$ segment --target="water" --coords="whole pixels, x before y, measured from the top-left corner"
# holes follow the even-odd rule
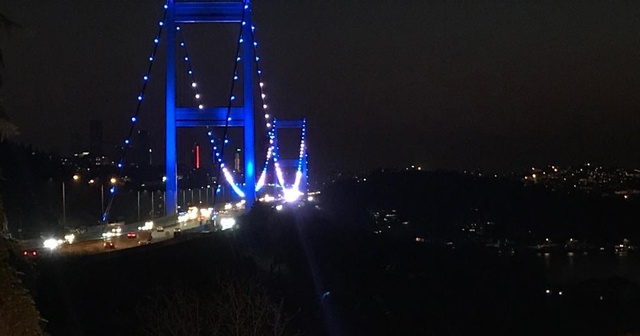
[[[591,278],[600,279],[604,279],[614,277],[620,277],[634,282],[640,285],[640,254],[631,252],[624,254],[618,254],[610,252],[592,252],[588,253],[578,252],[553,251],[555,252],[537,253],[536,261],[544,270],[547,283],[552,284],[562,284],[573,283],[586,280]]]

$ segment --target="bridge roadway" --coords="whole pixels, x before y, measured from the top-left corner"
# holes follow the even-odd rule
[[[54,250],[49,250],[43,247],[43,239],[39,239],[19,241],[20,246],[25,250],[38,250],[41,257],[50,254],[94,254],[115,251],[147,244],[152,244],[174,238],[176,231],[196,230],[201,225],[199,220],[193,219],[182,222],[178,222],[177,218],[162,217],[153,221],[155,226],[150,230],[144,230],[138,229],[144,226],[144,222],[119,225],[121,228],[120,234],[104,239],[103,234],[109,229],[104,225],[91,227],[81,234],[76,234],[75,240],[70,244],[64,243]],[[204,221],[201,223],[211,229],[213,224],[213,221]],[[104,247],[107,241],[113,243],[113,247]],[[228,213],[223,216],[235,216],[240,215],[235,213]],[[136,237],[128,237],[127,233],[136,233]],[[162,226],[161,230],[157,229]]]

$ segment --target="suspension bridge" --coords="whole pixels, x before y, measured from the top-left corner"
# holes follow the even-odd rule
[[[145,92],[152,77],[151,73],[159,53],[160,45],[164,43],[165,59],[165,182],[165,212],[168,217],[178,212],[177,128],[189,128],[196,131],[204,129],[209,142],[213,167],[217,170],[215,182],[214,203],[223,185],[227,185],[237,197],[243,200],[245,211],[249,211],[269,180],[274,181],[275,190],[272,196],[287,202],[296,201],[308,192],[307,169],[306,118],[290,120],[279,119],[268,110],[258,47],[255,35],[256,27],[252,19],[252,9],[250,0],[231,2],[186,2],[167,0],[163,6],[164,11],[151,45],[152,49],[146,73],[142,76],[142,84],[135,111],[130,119],[129,131],[122,144],[117,164],[118,174],[124,176],[127,165],[127,155],[134,144],[132,137],[141,117],[140,112],[145,99]],[[202,96],[207,93],[196,81],[195,72],[182,28],[186,25],[211,24],[232,24],[238,27],[235,57],[227,106],[205,106],[202,102]],[[229,146],[230,138],[228,132],[229,128],[242,128],[243,159],[242,182],[230,171],[225,162],[225,148]],[[299,131],[299,150],[296,158],[280,158],[278,130],[293,129]],[[193,95],[193,106],[185,106],[177,104],[176,93],[178,87],[177,72],[181,61],[187,66],[180,67],[185,69]],[[103,223],[109,220],[113,202],[117,196],[119,186],[111,186],[110,199],[102,216]],[[256,114],[263,118],[266,136],[261,138],[256,137]],[[257,153],[256,148],[266,148],[266,153]],[[267,146],[255,146],[263,140]],[[257,168],[258,163],[262,165],[261,169]]]

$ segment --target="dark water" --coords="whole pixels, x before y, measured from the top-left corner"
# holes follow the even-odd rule
[[[618,277],[626,279],[635,283],[640,284],[640,253],[636,252],[629,252],[625,254],[618,254],[611,252],[589,252],[591,253],[577,252],[554,251],[546,253],[536,253],[538,266],[541,266],[544,270],[547,282],[551,285],[573,283],[583,281],[590,279],[605,279],[614,277]]]

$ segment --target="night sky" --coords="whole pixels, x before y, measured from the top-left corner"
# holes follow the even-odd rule
[[[417,164],[429,169],[477,169],[506,171],[535,165],[596,163],[608,166],[640,167],[640,1],[390,1],[327,1],[255,0],[254,18],[270,112],[281,118],[308,117],[311,174],[317,176],[333,170],[350,171]],[[157,0],[74,1],[14,0],[0,2],[0,11],[24,27],[1,39],[5,55],[5,87],[1,90],[7,110],[22,133],[17,139],[44,149],[69,153],[70,132],[78,131],[87,142],[89,120],[103,120],[107,145],[124,140],[147,64],[163,3]],[[237,26],[213,26],[185,27],[185,34],[206,105],[224,105],[230,86]],[[162,144],[163,110],[163,57],[159,57],[140,119],[140,126],[151,131],[157,144]]]

